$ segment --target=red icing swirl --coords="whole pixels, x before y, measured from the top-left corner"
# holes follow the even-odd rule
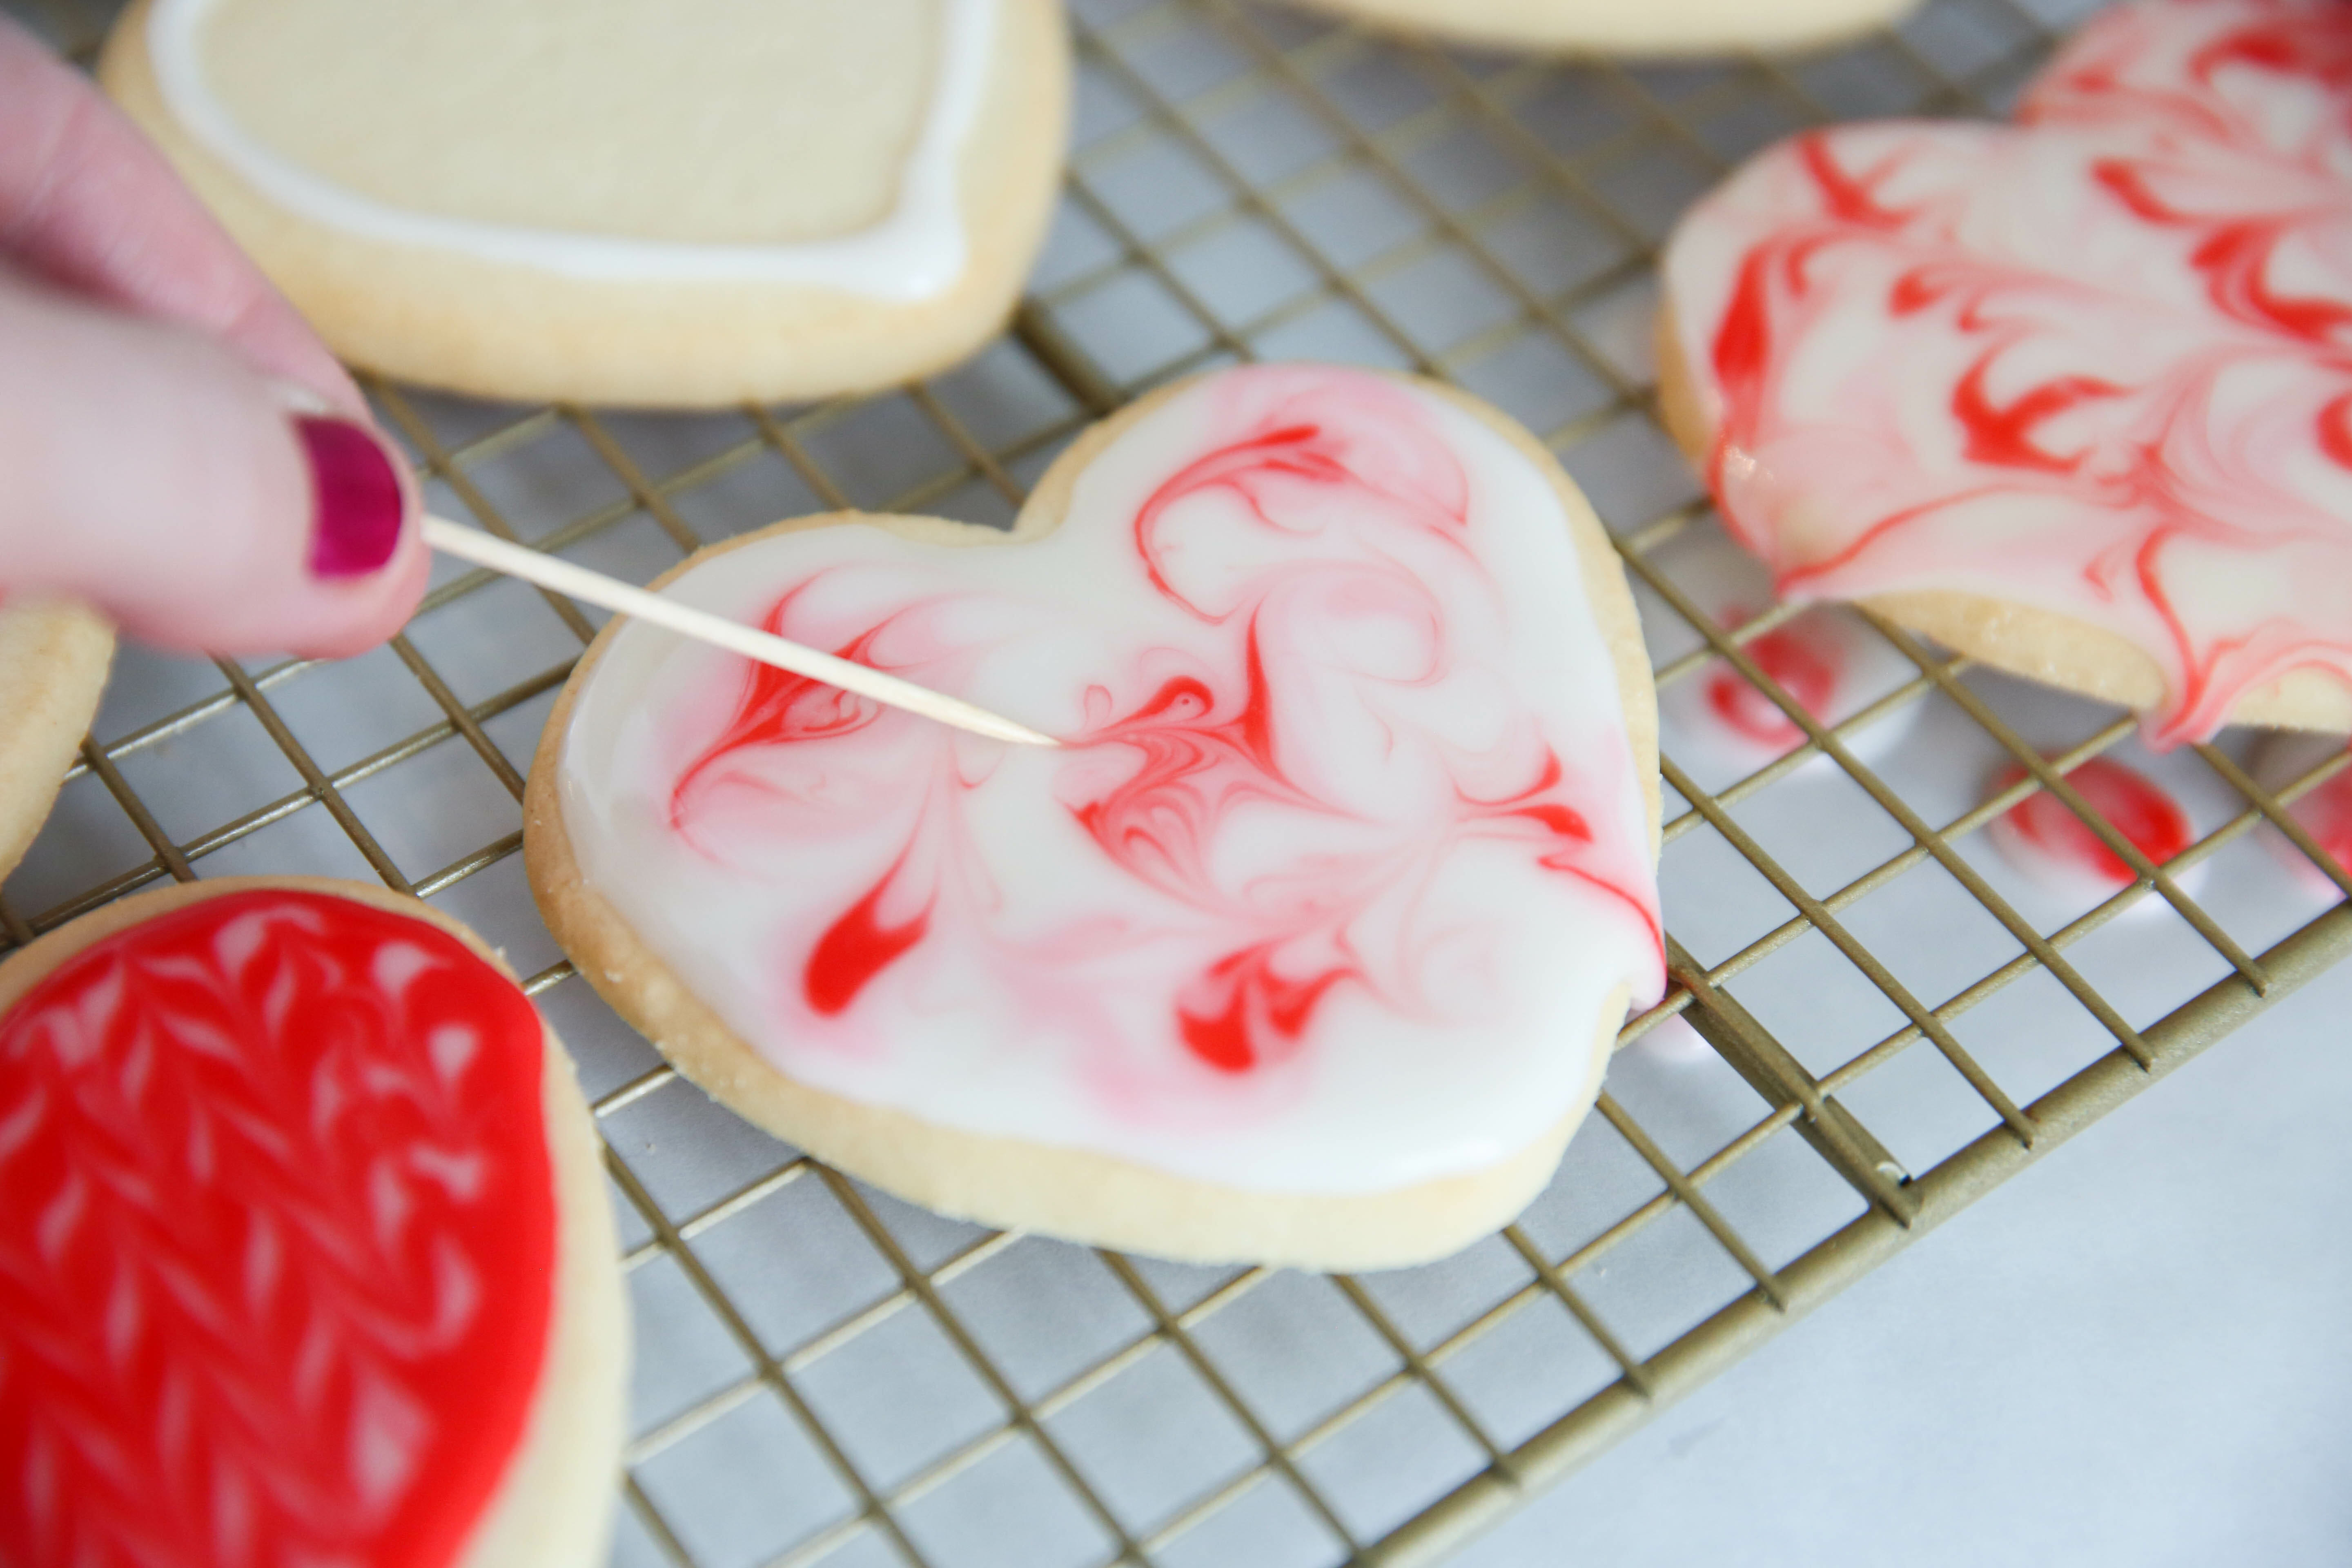
[[[1622,756],[1593,756],[1590,773],[1528,726],[1496,752],[1452,758],[1448,777],[1410,817],[1382,822],[1346,795],[1350,782],[1319,773],[1317,680],[1411,688],[1444,679],[1451,654],[1447,605],[1407,563],[1433,547],[1476,576],[1465,539],[1471,476],[1407,395],[1373,378],[1328,373],[1249,372],[1234,376],[1234,393],[1262,405],[1238,429],[1174,467],[1126,521],[1149,590],[1198,626],[1218,628],[1219,657],[1160,647],[1087,688],[1087,724],[1056,753],[1061,804],[1111,868],[1207,917],[1231,939],[1176,990],[1169,1037],[1199,1065],[1233,1076],[1291,1058],[1328,996],[1349,985],[1395,1005],[1350,934],[1368,911],[1472,840],[1505,846],[1547,873],[1600,889],[1663,951],[1647,868],[1630,847],[1595,837],[1591,792],[1615,787]],[[986,929],[982,872],[962,863],[964,799],[987,778],[908,752],[898,774],[928,777],[887,872],[786,956],[806,1009],[825,1018],[843,1014],[939,931]],[[775,671],[751,668],[718,735],[686,760],[670,791],[669,827],[692,846],[723,838],[718,815],[734,785],[761,790],[756,769],[730,763],[772,748],[831,742],[871,727],[917,724]],[[766,627],[912,677],[936,679],[953,641],[926,629],[938,597],[902,602],[868,618],[795,619],[820,576],[795,584],[762,617]],[[1241,816],[1273,812],[1347,846],[1236,868],[1228,851]],[[1400,631],[1415,667],[1336,675],[1338,658],[1301,656],[1368,622]],[[1034,942],[1004,963],[1050,966],[1056,955]],[[928,728],[920,734],[943,752],[957,742]],[[778,797],[769,803],[781,816],[807,807]]]
[[[525,1431],[551,1321],[556,1213],[541,1110],[542,1026],[523,994],[449,933],[425,921],[341,898],[271,889],[214,897],[129,928],[70,955],[0,1018],[0,1557],[14,1568],[443,1568],[462,1548]]]
[[[2158,743],[2210,735],[2246,692],[2300,668],[2352,679],[2352,7],[2302,0],[2144,0],[2096,18],[2028,93],[2014,128],[1904,122],[1835,128],[1798,137],[1755,161],[1687,218],[1667,258],[1685,362],[1701,370],[1717,431],[1709,477],[1729,524],[1800,599],[1945,588],[2052,609],[2126,637],[2158,662],[2170,692],[2148,727]]]

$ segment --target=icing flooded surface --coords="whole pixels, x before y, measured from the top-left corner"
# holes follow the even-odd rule
[[[615,638],[578,701],[564,756],[564,821],[589,881],[739,1036],[798,1079],[952,1125],[1117,1154],[1204,1180],[1286,1191],[1378,1190],[1497,1162],[1576,1109],[1596,1067],[1594,1027],[1613,991],[1654,999],[1664,980],[1649,831],[1610,647],[1590,613],[1564,508],[1547,474],[1464,408],[1411,384],[1348,371],[1235,372],[1194,383],[1119,433],[1079,476],[1059,530],[1011,547],[937,547],[855,525],[770,538],[711,559],[671,587],[681,597],[978,702],[1063,739],[1058,752],[1003,747],[633,626]]]
[[[263,890],[218,896],[127,929],[65,960],[0,1018],[0,1207],[26,1222],[0,1232],[0,1558],[33,1565],[382,1563],[387,1568],[440,1568],[456,1559],[504,1474],[538,1390],[554,1297],[555,1200],[541,1120],[542,1026],[522,993],[445,930],[375,907],[318,894]]]

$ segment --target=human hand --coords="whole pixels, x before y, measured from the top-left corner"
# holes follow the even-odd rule
[[[0,16],[0,597],[58,593],[91,603],[134,637],[176,650],[337,656],[358,652],[395,633],[421,596],[428,570],[413,476],[374,427],[358,389],[300,319],[182,186],[163,158],[82,77]]]

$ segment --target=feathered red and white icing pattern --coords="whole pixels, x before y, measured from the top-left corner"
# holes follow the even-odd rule
[[[439,1568],[456,1560],[523,1434],[551,1327],[556,1217],[541,1108],[542,1027],[521,993],[444,930],[376,907],[307,892],[257,889],[206,900],[118,932],[68,958],[0,1018],[0,1560],[17,1568]]]
[[[976,700],[1066,740],[1059,752],[1003,748],[633,626],[614,637],[577,700],[562,761],[563,821],[590,883],[740,1037],[804,1082],[957,1126],[1105,1152],[1226,1184],[1301,1191],[1374,1190],[1499,1161],[1567,1113],[1591,1076],[1593,1020],[1615,985],[1654,998],[1663,983],[1650,837],[1610,648],[1592,619],[1566,514],[1548,476],[1481,418],[1424,388],[1361,373],[1289,366],[1208,377],[1161,404],[1094,457],[1054,534],[1011,548],[938,548],[851,526],[768,539],[701,565],[668,590],[692,602]]]
[[[1769,563],[1784,595],[1805,599],[1942,588],[2058,611],[2125,637],[2157,660],[2170,688],[2148,731],[2159,743],[2210,735],[2247,690],[2302,667],[2352,676],[2352,8],[2326,0],[2143,0],[2096,16],[2024,96],[2014,126],[1900,121],[1832,128],[1794,137],[1750,163],[1684,219],[1665,259],[1680,352],[1717,435],[1708,474],[1729,526]]]

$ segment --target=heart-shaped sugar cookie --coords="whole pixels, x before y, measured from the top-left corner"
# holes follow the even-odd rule
[[[1058,191],[1070,68],[1056,0],[136,0],[119,20],[100,68],[106,87],[341,358],[407,379],[489,396],[686,405],[820,395],[890,384],[953,363],[995,332],[1013,306]]]
[[[600,1557],[619,1426],[624,1330],[594,1137],[564,1058],[510,977],[420,904],[343,883],[203,883],[123,901],[45,939],[0,966],[0,1558],[24,1568],[288,1568],[362,1562],[381,1568],[582,1568]]]
[[[2233,720],[2352,730],[2352,10],[2323,0],[2140,0],[2095,18],[2025,95],[2015,126],[1902,121],[1810,132],[1760,155],[1685,216],[1667,253],[1661,392],[1679,437],[1706,466],[1727,521],[1795,597],[1864,599],[1970,653],[2021,673],[2146,710],[2154,740],[2200,739]]]
[[[1229,371],[1159,395],[1090,432],[1046,475],[1011,535],[924,519],[815,518],[705,552],[664,581],[667,594],[944,689],[1063,739],[1057,751],[986,742],[633,624],[607,629],[571,682],[532,772],[526,847],[543,912],[585,973],[689,1074],[742,1113],[854,1173],[950,1213],[1169,1254],[1345,1266],[1434,1256],[1507,1219],[1540,1185],[1593,1088],[1625,1003],[1659,994],[1654,710],[1629,595],[1600,527],[1541,447],[1491,411],[1432,384],[1319,366]]]

